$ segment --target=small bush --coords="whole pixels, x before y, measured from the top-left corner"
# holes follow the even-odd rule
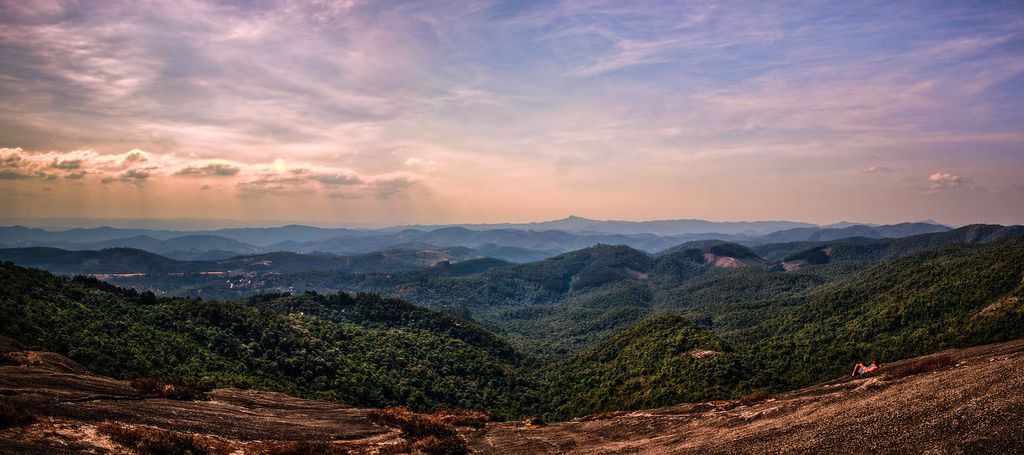
[[[7,399],[0,399],[0,429],[3,429],[18,426],[24,426],[34,423],[39,420],[35,415],[31,414],[22,407],[14,403]]]
[[[443,410],[431,414],[432,417],[443,424],[459,427],[464,427],[483,428],[487,423],[496,421],[497,417],[492,413],[486,411],[472,410]]]
[[[129,426],[112,423],[102,423],[97,428],[98,432],[109,437],[114,442],[147,455],[174,455],[181,454],[204,455],[225,455],[234,451],[228,444],[209,436],[190,434],[144,426]]]
[[[414,453],[435,454],[462,454],[469,453],[466,443],[449,421],[455,420],[456,413],[421,414],[416,413],[405,407],[397,407],[372,411],[370,415],[371,419],[378,424],[398,429],[403,438],[413,443]]]
[[[16,366],[25,365],[33,365],[42,364],[43,361],[41,356],[37,352],[27,351],[13,351],[0,354],[0,365],[12,365]]]
[[[372,411],[371,419],[379,424],[399,429],[404,437],[408,439],[416,440],[430,436],[449,437],[456,434],[454,428],[429,414],[418,414],[405,407],[395,407],[386,409]]]
[[[737,402],[737,406],[750,406],[768,400],[772,395],[766,392],[762,391],[755,391],[740,398]]]
[[[163,381],[145,377],[133,379],[130,383],[131,387],[143,395],[147,396],[179,400],[207,400],[207,394],[213,387],[195,380],[187,379],[178,379],[167,381]]]
[[[910,361],[895,368],[886,375],[889,379],[896,379],[952,367],[958,363],[952,357],[946,354],[940,354],[925,357]]]
[[[465,442],[460,438],[440,438],[436,436],[430,436],[417,440],[413,445],[413,453],[421,453],[427,455],[455,455],[468,454],[469,450]]]

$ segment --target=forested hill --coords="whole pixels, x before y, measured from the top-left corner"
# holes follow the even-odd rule
[[[787,297],[723,305],[711,310],[713,331],[694,325],[689,317],[661,316],[638,323],[548,369],[553,418],[563,418],[583,413],[662,406],[674,403],[793,389],[842,376],[853,364],[876,357],[884,363],[947,349],[1024,338],[1024,239],[1010,238],[983,245],[954,245],[877,264],[853,276]]]
[[[959,244],[982,244],[1008,238],[1018,238],[1024,236],[1024,226],[978,225],[966,226],[958,229],[942,232],[918,235],[895,239],[877,240],[858,239],[827,242],[785,257],[782,261],[804,261],[811,264],[822,264],[834,261],[850,260],[875,261],[894,259],[918,252],[932,250],[946,245]]]
[[[267,296],[246,301],[223,302],[184,298],[161,298],[82,277],[71,279],[3,263],[0,267],[0,333],[26,344],[38,345],[67,356],[97,372],[123,378],[146,376],[197,378],[219,386],[251,387],[339,401],[348,404],[366,406],[408,405],[417,408],[481,408],[518,415],[536,403],[535,386],[519,372],[526,361],[502,340],[470,323],[402,302],[369,294]]]

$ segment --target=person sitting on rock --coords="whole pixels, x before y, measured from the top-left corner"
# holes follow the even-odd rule
[[[851,376],[856,376],[872,372],[878,369],[879,367],[876,359],[872,359],[870,365],[866,366],[862,363],[858,363],[854,368]]]

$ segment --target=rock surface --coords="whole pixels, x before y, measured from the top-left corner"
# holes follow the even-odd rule
[[[491,423],[482,428],[457,428],[472,451],[485,454],[738,453],[1018,453],[1024,449],[1024,340],[951,351],[885,365],[871,375],[842,379],[770,397],[683,405],[627,413],[617,412],[547,425],[522,422]],[[0,453],[135,453],[100,430],[111,422],[130,428],[154,428],[182,435],[198,435],[216,442],[227,453],[269,453],[266,443],[327,442],[311,454],[329,447],[339,453],[398,453],[416,448],[404,441],[400,430],[375,423],[371,410],[265,392],[230,389],[213,390],[208,401],[184,401],[142,396],[126,382],[91,374],[78,364],[56,354],[29,350],[0,336],[0,351],[6,364],[0,367],[0,393],[5,401],[36,416],[37,422],[0,429]]]
[[[764,453],[1019,453],[1024,452],[1024,339],[1011,342],[952,351],[886,365],[870,375],[839,380],[782,394],[745,407],[734,401],[681,405],[614,416],[607,419],[585,419],[542,426],[503,423],[491,425],[486,433],[477,435],[469,441],[481,453],[571,453],[588,454],[643,453],[647,454]]]

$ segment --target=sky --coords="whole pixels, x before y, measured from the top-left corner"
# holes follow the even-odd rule
[[[99,218],[300,221],[327,225],[531,221],[575,215],[601,219],[795,220],[824,223],[846,220],[882,223],[931,219],[953,225],[1024,222],[1024,2],[878,2],[854,0],[801,2],[542,1],[341,1],[337,2],[53,1],[0,1],[0,219]]]

